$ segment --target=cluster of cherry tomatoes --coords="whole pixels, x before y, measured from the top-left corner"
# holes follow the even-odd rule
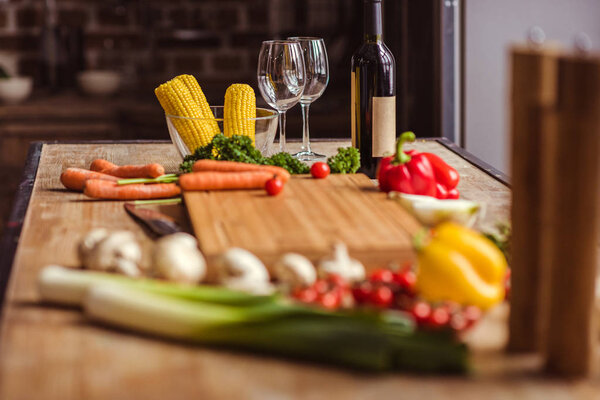
[[[419,328],[431,330],[448,330],[459,332],[469,329],[481,316],[481,310],[474,306],[463,307],[455,303],[447,302],[432,304],[418,298],[415,288],[416,277],[413,271],[408,266],[397,272],[390,269],[379,269],[372,272],[366,280],[351,285],[342,277],[335,275],[330,275],[326,278],[317,280],[312,286],[294,291],[292,296],[301,302],[318,305],[327,309],[337,309],[341,307],[363,306],[386,309],[394,309],[404,311],[411,314]]]

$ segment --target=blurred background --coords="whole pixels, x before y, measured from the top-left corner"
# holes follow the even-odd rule
[[[0,81],[0,178],[5,183],[0,190],[0,221],[6,219],[15,190],[20,178],[29,143],[38,140],[168,139],[164,114],[154,96],[153,88],[180,73],[189,73],[196,76],[211,104],[222,104],[226,88],[233,82],[247,82],[255,88],[259,103],[264,104],[255,83],[258,53],[262,40],[298,35],[319,36],[325,38],[330,64],[330,83],[324,94],[311,108],[311,137],[349,137],[349,80],[350,58],[362,40],[362,0],[16,0],[0,0],[0,68],[11,78]],[[386,1],[385,6],[385,40],[395,54],[400,76],[415,76],[414,80],[398,79],[398,95],[409,99],[398,103],[402,127],[410,126],[422,136],[439,136],[434,112],[437,92],[433,87],[434,55],[436,51],[433,44],[434,1]],[[300,108],[296,107],[288,113],[288,138],[301,137]],[[29,78],[33,82],[31,94],[26,93]],[[409,44],[407,31],[415,40]]]
[[[265,105],[255,85],[258,51],[263,40],[299,35],[324,37],[329,57],[330,83],[324,94],[311,108],[311,137],[316,138],[350,138],[350,103],[349,71],[351,56],[362,41],[362,0],[0,0],[0,180],[0,235],[21,175],[29,143],[38,140],[89,140],[168,139],[164,115],[152,91],[159,84],[181,73],[195,74],[211,105],[222,104],[226,88],[233,82],[246,82],[255,88],[259,104]],[[583,30],[595,45],[600,42],[600,0],[384,0],[384,40],[395,56],[397,69],[397,131],[412,130],[420,137],[444,136],[504,172],[508,172],[507,49],[511,42],[523,42],[532,26],[540,26],[549,38],[570,46],[576,33]],[[288,111],[288,137],[299,138],[301,134],[300,107]]]

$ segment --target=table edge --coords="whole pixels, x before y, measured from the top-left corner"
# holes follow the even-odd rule
[[[18,186],[12,205],[12,209],[7,222],[5,226],[5,230],[0,241],[0,317],[3,311],[3,305],[6,291],[10,277],[13,263],[26,214],[37,174],[38,167],[44,142],[33,142],[29,148],[26,161],[21,180]]]
[[[13,201],[13,206],[0,243],[0,317],[3,311],[5,295],[18,245],[19,239],[33,189],[43,146],[54,144],[152,144],[171,143],[170,140],[56,140],[52,141],[35,141],[30,144],[23,174]],[[429,141],[435,141],[496,180],[510,188],[510,181],[508,176],[460,147],[446,138],[418,138],[418,140]],[[329,139],[314,139],[313,142],[321,142],[340,141],[339,137]]]

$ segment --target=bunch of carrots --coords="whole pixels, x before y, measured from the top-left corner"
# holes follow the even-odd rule
[[[104,159],[97,159],[92,162],[89,170],[78,168],[67,168],[61,175],[60,180],[67,189],[79,191],[92,198],[118,200],[139,200],[169,198],[179,196],[182,189],[187,191],[202,190],[251,189],[265,188],[268,180],[276,179],[286,184],[291,175],[282,167],[250,164],[230,161],[200,160],[193,165],[192,172],[178,176],[174,174],[165,174],[164,167],[156,163],[144,165],[128,165],[120,166]]]

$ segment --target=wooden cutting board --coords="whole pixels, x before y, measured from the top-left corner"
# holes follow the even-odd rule
[[[290,252],[300,253],[315,261],[331,253],[332,245],[338,241],[344,242],[348,247],[352,256],[360,260],[368,267],[385,266],[391,262],[401,263],[413,259],[412,237],[422,226],[397,203],[386,198],[365,174],[336,175],[322,180],[313,179],[309,176],[294,176],[286,185],[282,193],[273,197],[266,195],[265,190],[213,191],[184,192],[184,199],[195,234],[199,241],[201,249],[209,261],[231,247],[241,247],[254,253],[268,266],[273,264],[283,253]]]

